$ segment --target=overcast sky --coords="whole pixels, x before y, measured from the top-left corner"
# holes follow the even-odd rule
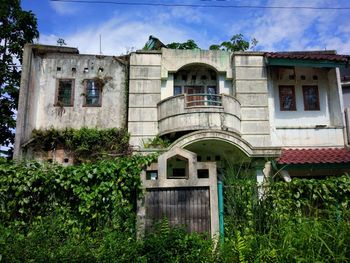
[[[250,1],[236,0],[156,0],[152,1],[142,0],[109,0],[114,2],[135,3],[163,3],[170,4],[174,3],[208,5],[232,5],[277,6],[340,7],[349,9],[335,10],[301,9],[276,9],[234,8],[230,7],[222,8],[146,6],[50,2],[49,0],[22,0],[22,7],[26,10],[32,10],[38,19],[40,35],[39,44],[56,44],[57,38],[63,38],[68,46],[78,47],[81,53],[99,54],[99,35],[102,35],[102,54],[119,55],[129,50],[142,48],[150,34],[158,37],[163,43],[182,42],[192,39],[203,49],[207,49],[212,44],[217,44],[229,39],[234,34],[241,33],[248,39],[255,37],[259,43],[255,50],[264,51],[321,50],[327,49],[336,50],[340,53],[350,54],[350,0],[254,0]]]

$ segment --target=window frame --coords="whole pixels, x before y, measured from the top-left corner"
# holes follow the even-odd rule
[[[87,91],[88,85],[88,81],[92,81],[92,82],[96,83],[94,79],[85,79],[83,80],[84,86],[84,98],[83,107],[101,107],[102,105],[102,88],[95,85],[99,91],[98,103],[96,104],[87,104],[87,99],[88,95]]]
[[[73,78],[57,78],[56,80],[56,84],[55,101],[54,106],[57,107],[73,107],[74,105],[74,101],[75,83],[75,79]],[[62,105],[64,104],[60,101],[59,100],[59,96],[60,82],[62,81],[71,81],[71,89],[70,100],[70,104],[66,105]]]
[[[318,85],[302,85],[303,102],[304,104],[304,111],[320,111],[320,101],[319,90]],[[316,103],[317,107],[314,109],[310,109],[309,103],[307,102],[306,95],[306,89],[308,89],[309,88],[315,88],[316,92],[316,99],[317,99]]]
[[[297,111],[296,98],[295,90],[295,86],[293,85],[279,85],[278,87],[279,97],[280,111],[288,111],[286,112],[293,111]],[[289,107],[291,108],[287,109],[283,107],[284,101],[282,100],[283,96],[281,91],[282,89],[283,88],[291,88],[292,94],[292,106],[294,107]]]

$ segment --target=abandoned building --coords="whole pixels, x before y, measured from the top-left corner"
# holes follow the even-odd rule
[[[35,158],[35,154],[27,146],[34,129],[95,127],[100,128],[127,128],[131,136],[130,143],[135,151],[143,153],[160,152],[158,162],[151,165],[141,175],[146,194],[144,200],[140,200],[138,215],[140,224],[147,229],[155,219],[167,216],[172,224],[190,224],[190,231],[209,232],[213,235],[219,231],[219,215],[218,186],[226,161],[241,162],[250,157],[258,182],[262,183],[271,173],[274,165],[284,180],[289,181],[295,176],[312,177],[323,177],[329,175],[339,175],[350,170],[350,152],[347,147],[349,142],[349,120],[345,114],[350,101],[343,101],[340,73],[339,68],[347,68],[350,58],[331,51],[270,53],[260,52],[236,52],[196,50],[177,50],[162,48],[136,51],[124,57],[79,54],[76,48],[35,45],[26,45],[24,52],[14,158]],[[157,137],[169,140],[170,146],[160,149],[147,143]],[[63,152],[56,155],[56,161],[72,163]],[[103,90],[96,84],[97,78],[106,81]]]

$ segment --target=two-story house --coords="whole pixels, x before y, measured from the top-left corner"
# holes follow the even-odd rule
[[[339,175],[350,170],[350,153],[347,147],[348,141],[339,68],[348,66],[349,58],[331,51],[270,53],[260,52],[236,52],[196,50],[179,50],[165,49],[133,52],[128,57],[120,57],[80,54],[75,48],[34,45],[27,45],[24,51],[23,66],[16,134],[15,158],[33,158],[35,155],[28,146],[33,129],[97,127],[101,128],[126,127],[131,135],[130,143],[137,152],[161,152],[157,163],[153,164],[141,175],[146,194],[139,207],[139,221],[143,228],[150,228],[154,220],[167,216],[172,224],[187,224],[191,231],[210,231],[212,235],[218,232],[219,227],[218,182],[227,162],[239,163],[253,158],[252,167],[256,170],[257,181],[261,182],[274,171],[278,171],[287,182],[296,176],[322,177],[329,175]],[[155,136],[170,141],[169,148],[159,149],[146,147]],[[102,91],[95,82],[97,78],[106,80]],[[58,155],[57,161],[64,162],[70,159]]]

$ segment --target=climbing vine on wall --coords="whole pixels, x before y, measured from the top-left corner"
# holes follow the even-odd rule
[[[134,155],[109,160],[105,160],[94,163],[85,163],[80,165],[64,167],[58,164],[42,163],[35,162],[21,163],[8,162],[0,158],[0,221],[7,226],[16,225],[28,226],[39,221],[44,217],[54,214],[58,219],[62,220],[61,224],[67,229],[78,228],[95,229],[99,227],[103,228],[107,224],[114,228],[128,229],[132,230],[134,222],[134,213],[137,199],[142,193],[140,176],[141,170],[155,160],[155,155],[142,156]]]
[[[129,155],[131,152],[129,145],[129,135],[127,130],[114,128],[110,129],[103,129],[84,128],[80,129],[69,129],[59,130],[55,129],[41,130],[34,130],[32,136],[33,139],[30,145],[35,151],[48,151],[62,148],[69,152],[74,158],[76,162],[89,162],[104,159],[110,159],[117,156],[125,155]]]

